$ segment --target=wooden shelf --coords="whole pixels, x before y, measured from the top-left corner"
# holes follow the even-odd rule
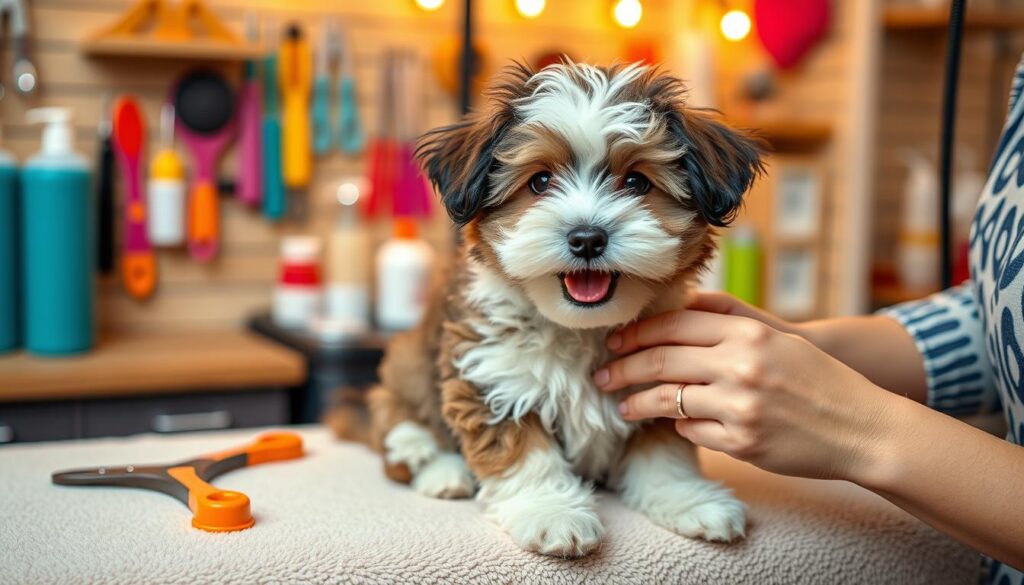
[[[774,151],[785,153],[812,151],[821,147],[832,137],[832,126],[827,123],[803,120],[771,119],[748,119],[740,118],[727,120],[732,126],[751,130],[769,142]]]
[[[914,30],[944,32],[948,26],[949,14],[949,8],[921,8],[906,6],[893,6],[885,9],[883,15],[883,23],[886,28],[892,30]],[[969,30],[987,30],[991,31],[1006,30],[1024,30],[1024,10],[1013,10],[1007,11],[987,10],[973,11],[969,9],[965,23],[965,28]]]
[[[122,39],[116,38],[104,38],[86,39],[79,44],[83,53],[93,56],[122,57],[150,57],[180,59],[230,61],[239,61],[263,58],[265,52],[262,46],[253,44],[233,44],[210,40],[195,40],[187,42],[173,41],[164,41],[126,37]]]
[[[80,41],[82,51],[89,55],[127,57],[153,57],[210,60],[247,60],[260,58],[263,53],[260,43],[247,41],[234,32],[201,0],[193,0],[179,3],[168,0],[137,0],[112,23],[88,35]]]
[[[300,353],[251,333],[243,332],[205,332],[188,335],[124,335],[105,339],[92,352],[72,357],[37,357],[21,352],[0,358],[0,402],[138,395],[216,389],[236,390],[296,386],[305,379],[305,360]]]

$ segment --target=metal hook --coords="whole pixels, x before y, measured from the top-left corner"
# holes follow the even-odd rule
[[[26,97],[34,94],[38,88],[38,74],[35,66],[30,59],[29,36],[30,31],[27,10],[23,0],[0,0],[0,15],[6,13],[10,14],[12,45],[14,60],[12,72],[14,88],[21,95]],[[0,97],[2,97],[2,90],[0,90]]]

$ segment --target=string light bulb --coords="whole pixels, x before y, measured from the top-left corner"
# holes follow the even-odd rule
[[[729,40],[735,42],[741,41],[747,37],[751,30],[751,19],[743,10],[730,10],[723,15],[720,24],[720,29],[724,37]]]
[[[426,11],[435,11],[439,9],[443,4],[445,0],[415,0],[416,5],[422,9]]]
[[[537,18],[543,11],[546,4],[546,0],[515,0],[515,6],[520,15],[526,18]]]
[[[617,0],[613,7],[613,18],[622,28],[633,28],[638,24],[642,16],[642,6],[639,0]]]

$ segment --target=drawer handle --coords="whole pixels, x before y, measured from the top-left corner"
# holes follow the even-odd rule
[[[14,431],[12,427],[8,425],[0,425],[0,444],[5,444],[14,442]]]
[[[208,412],[175,414],[161,414],[153,416],[151,426],[152,430],[159,433],[167,433],[226,429],[231,427],[232,417],[230,412],[222,410]]]

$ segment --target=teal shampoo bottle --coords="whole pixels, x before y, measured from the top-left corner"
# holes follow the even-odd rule
[[[39,108],[28,112],[29,122],[44,124],[41,150],[24,164],[21,177],[21,257],[23,278],[22,295],[24,323],[24,345],[29,352],[42,355],[68,355],[87,351],[95,345],[94,288],[95,219],[93,210],[90,166],[86,159],[73,150],[73,134],[70,124],[70,111],[60,108]]]
[[[17,181],[17,171],[14,158],[0,149],[0,353],[10,351],[20,346],[20,305],[18,252],[19,248],[19,219]]]

